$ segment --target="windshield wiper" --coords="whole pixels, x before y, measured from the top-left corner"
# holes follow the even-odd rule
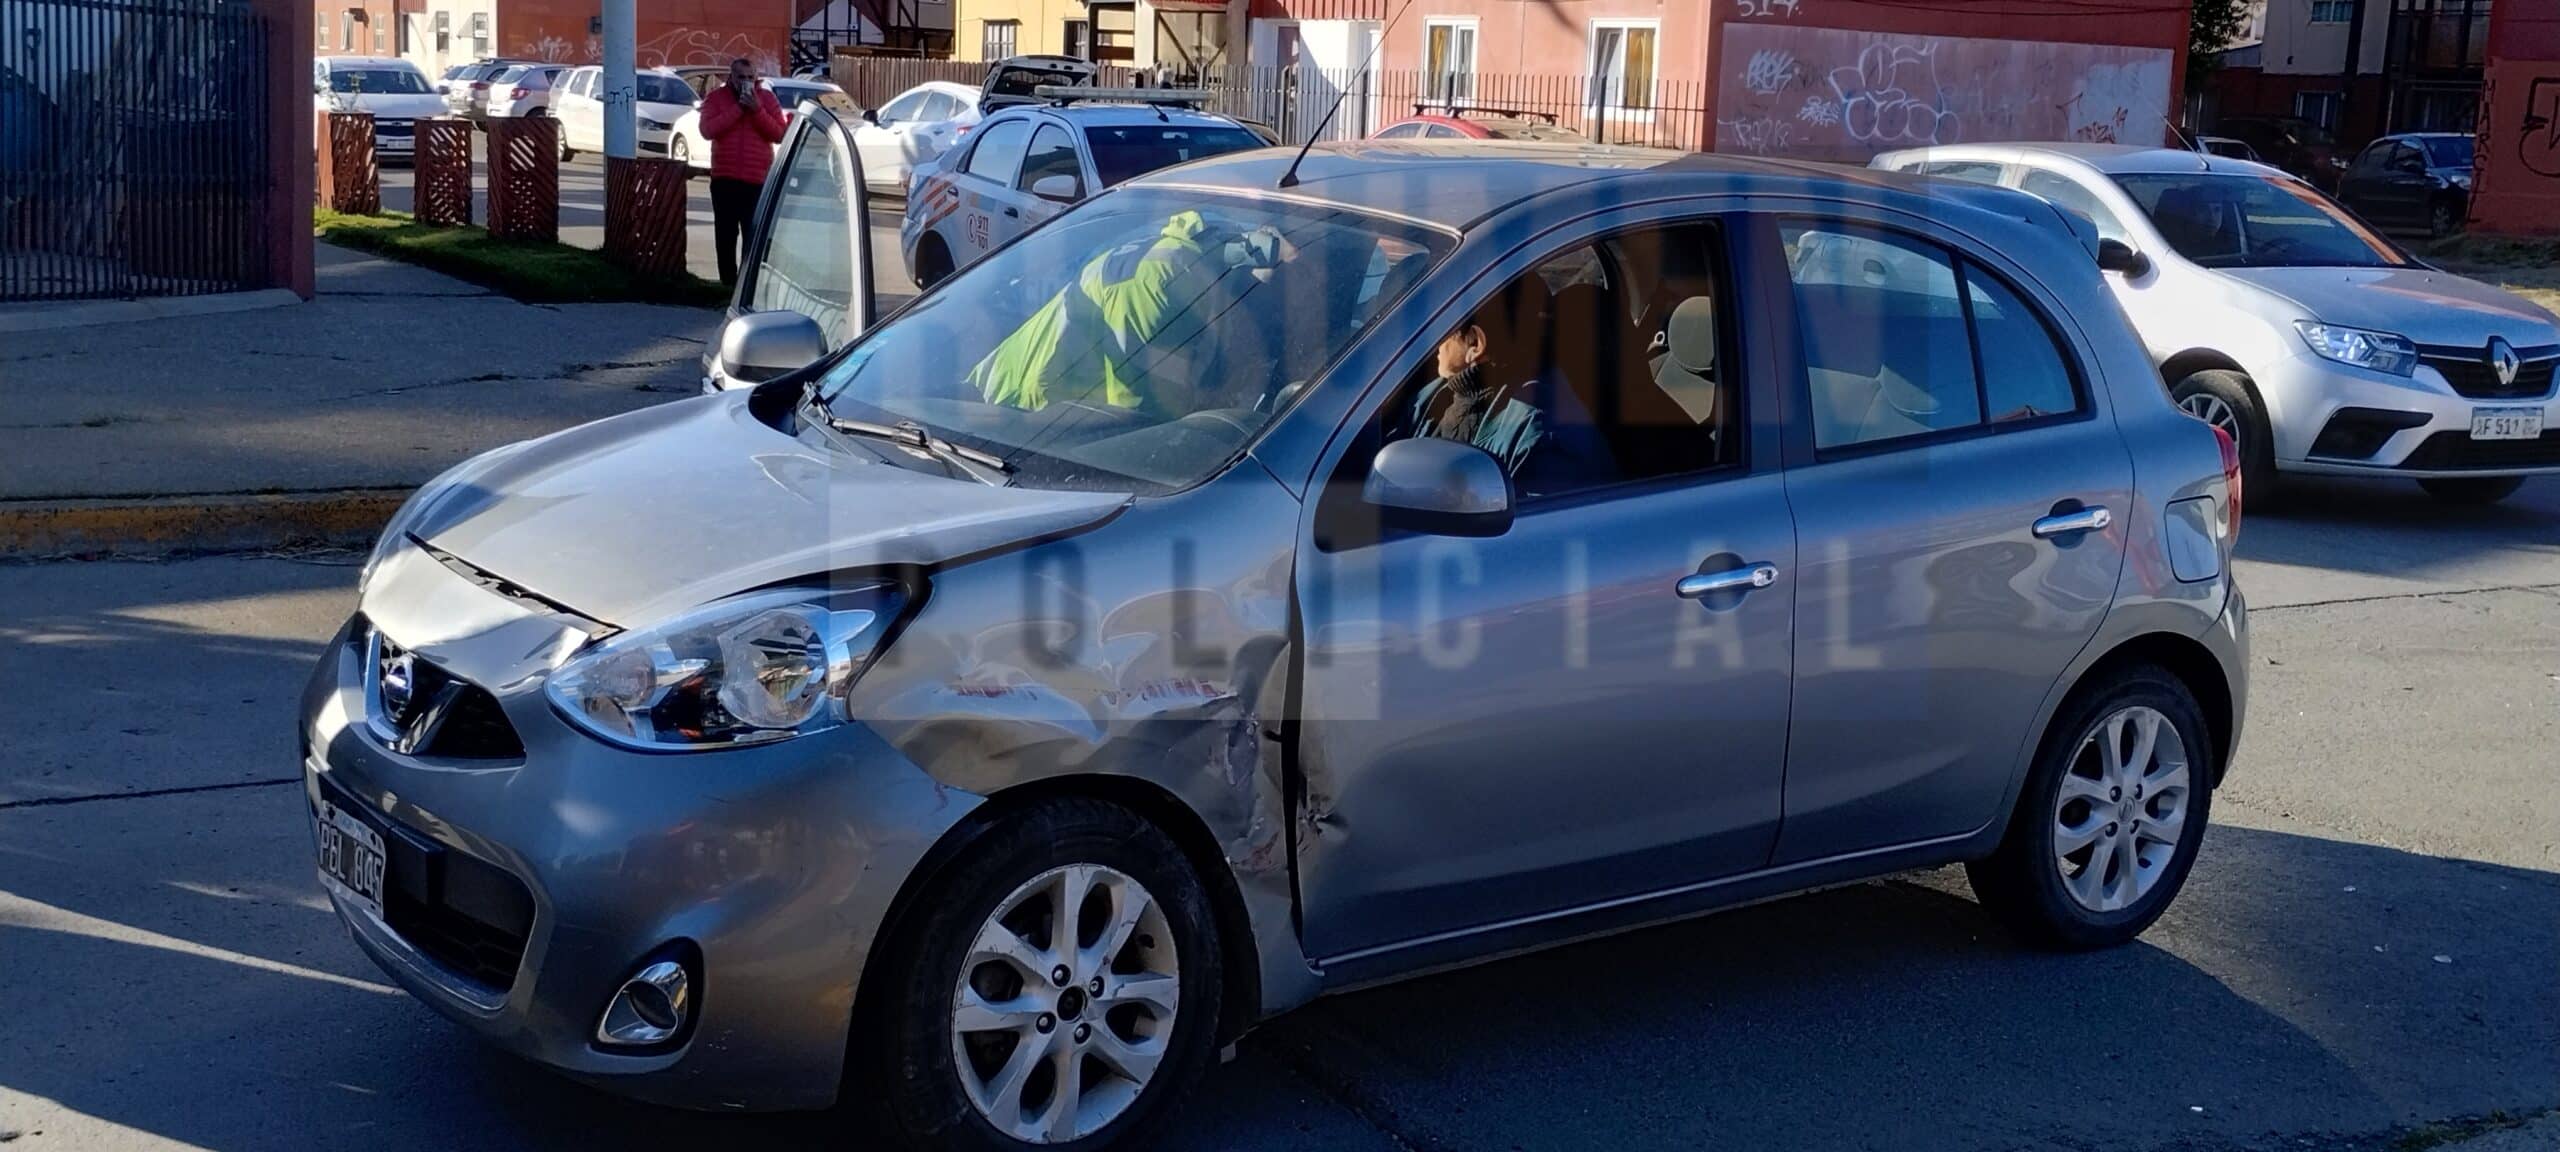
[[[835,416],[821,409],[825,425],[841,433],[886,441],[936,460],[952,470],[991,486],[1005,486],[1016,466],[999,456],[934,436],[923,426],[912,421],[884,424]]]

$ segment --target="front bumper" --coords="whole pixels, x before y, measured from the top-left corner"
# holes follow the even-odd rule
[[[479,979],[364,910],[331,896],[358,944],[397,984],[496,1045],[609,1090],[676,1107],[764,1110],[825,1107],[837,1097],[855,990],[893,896],[926,850],[976,799],[942,787],[860,725],[764,747],[691,754],[627,753],[585,736],[554,714],[539,691],[540,672],[584,638],[566,625],[474,585],[412,548],[384,560],[365,599],[370,620],[451,675],[489,688],[523,744],[520,759],[489,760],[400,755],[372,725],[360,615],[326,651],[301,703],[306,796],[360,809],[401,836],[491,867],[522,884],[534,909],[512,980]],[[695,1021],[676,1049],[635,1055],[593,1044],[598,1020],[616,988],[646,959],[687,946],[698,959]]]
[[[2435,368],[2422,364],[2413,377],[2403,378],[2340,365],[2305,353],[2255,368],[2250,375],[2271,412],[2277,468],[2287,472],[2422,479],[2545,474],[2560,474],[2560,389],[2548,389],[2540,396],[2509,399],[2477,399],[2458,395]],[[2352,408],[2408,414],[2424,421],[2391,433],[2369,456],[2341,457],[2314,452],[2322,432],[2341,410]],[[2468,441],[2474,408],[2541,408],[2546,432],[2541,442]]]

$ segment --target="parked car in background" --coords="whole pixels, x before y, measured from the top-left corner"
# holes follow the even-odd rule
[[[694,92],[697,100],[709,93],[711,89],[724,82],[730,67],[725,63],[716,65],[690,65],[670,66],[664,70],[684,81]]]
[[[478,118],[484,125],[488,120],[529,118],[549,116],[554,83],[569,70],[569,66],[552,64],[523,64],[507,66],[489,77],[490,88],[485,99],[485,109]]]
[[[2242,141],[2258,155],[2251,158],[2291,173],[2325,190],[2334,187],[2345,162],[2328,130],[2298,117],[2269,117],[2237,116],[2219,118],[2215,128],[2217,135]]]
[[[437,86],[450,114],[477,120],[487,112],[492,77],[512,66],[543,63],[539,61],[513,58],[489,57],[449,70]]]
[[[1049,103],[1002,108],[980,123],[967,140],[915,174],[901,230],[901,248],[911,280],[928,288],[961,267],[1094,194],[1149,172],[1209,156],[1265,147],[1264,138],[1233,118],[1196,111],[1207,94],[1159,89],[1068,88],[1079,95]]]
[[[1129,181],[977,262],[874,329],[868,209],[843,124],[813,108],[786,139],[715,354],[753,389],[650,408],[488,453],[431,482],[392,517],[301,700],[304,799],[328,901],[364,953],[413,997],[488,1041],[609,1091],[705,1109],[867,1109],[896,1149],[1141,1148],[1240,1033],[1324,994],[1886,873],[1965,862],[1975,895],[2023,940],[2063,950],[2122,945],[2163,915],[2192,870],[2248,708],[2248,617],[2229,564],[2241,497],[2221,435],[2170,405],[2081,237],[2027,197],[1782,161],[1516,143],[1235,153]],[[1442,360],[1497,344],[1501,419],[1544,419],[1550,442],[1440,433]],[[1798,270],[1783,252],[1861,245],[1893,249],[1923,270],[1910,282]],[[1529,1019],[1558,991],[1518,968],[1482,981]]]
[[[1468,106],[1439,106],[1417,103],[1412,116],[1389,125],[1372,134],[1372,139],[1497,139],[1578,143],[1589,142],[1583,134],[1558,126],[1554,114],[1520,109],[1499,109]]]
[[[839,87],[828,81],[784,78],[760,80],[761,86],[774,93],[787,125],[802,101],[817,100],[829,102],[842,115],[851,115],[854,109],[850,100]],[[711,166],[711,147],[700,126],[699,102],[674,121],[669,140],[668,158],[686,162],[694,169],[708,171]]]
[[[446,104],[435,95],[423,71],[407,61],[392,57],[324,56],[314,60],[315,104],[319,111],[365,112],[373,115],[374,147],[379,160],[406,161],[415,157],[415,121],[445,114]]]
[[[2475,137],[2465,133],[2412,133],[2379,138],[2359,153],[2340,176],[2336,199],[2378,228],[2442,238],[2461,231],[2468,219],[2474,160]]]
[[[875,192],[903,196],[915,165],[933,162],[968,133],[981,119],[979,88],[953,82],[929,81],[904,91],[876,109],[865,110],[854,134],[866,185]]]
[[[636,72],[636,152],[643,157],[663,158],[668,155],[675,122],[699,103],[694,91],[673,73],[660,68]],[[601,95],[601,67],[585,66],[571,70],[554,84],[551,113],[560,124],[562,159],[571,159],[578,153],[603,151],[603,105]]]
[[[2200,136],[2194,138],[2196,151],[2254,162],[2264,162],[2262,158],[2250,144],[2237,138],[2222,136]]]
[[[2303,181],[2265,166],[2180,150],[2109,145],[2030,144],[1939,147],[1882,154],[1873,163],[1882,168],[1942,168],[2016,187],[2090,219],[2110,250],[2110,287],[2148,345],[2178,406],[2230,433],[2239,446],[2252,498],[2273,497],[2280,472],[2411,479],[2441,500],[2490,503],[2514,493],[2529,475],[2560,473],[2560,318],[2513,294],[2426,266]]]

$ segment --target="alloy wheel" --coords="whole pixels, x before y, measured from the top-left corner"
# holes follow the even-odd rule
[[[2231,435],[2235,442],[2240,442],[2241,431],[2236,413],[2228,403],[2208,392],[2199,391],[2191,394],[2179,401],[2178,405],[2181,410]]]
[[[1169,923],[1155,898],[1137,880],[1107,866],[1080,864],[1051,869],[1017,887],[984,922],[962,962],[952,1007],[952,1043],[957,1070],[971,1105],[997,1131],[1028,1144],[1065,1143],[1091,1135],[1130,1110],[1167,1055],[1180,1005],[1179,961]]]
[[[2191,791],[2187,750],[2175,724],[2161,711],[2137,704],[2108,713],[2084,737],[2061,780],[2054,811],[2054,861],[2065,888],[2081,906],[2097,912],[2118,912],[2140,900],[2159,881],[2179,852]]]

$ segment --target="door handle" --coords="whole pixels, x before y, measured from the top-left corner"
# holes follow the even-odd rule
[[[1779,571],[1773,564],[1761,563],[1714,573],[1698,573],[1681,578],[1675,586],[1676,594],[1683,598],[1698,599],[1721,592],[1742,591],[1768,587],[1776,581]]]
[[[2032,534],[2041,540],[2069,534],[2107,529],[2112,523],[2112,513],[2104,506],[2092,506],[2069,512],[2049,515],[2035,521],[2032,526]]]
[[[1018,208],[1008,206],[1003,211],[1003,215],[1009,218],[1019,218],[1020,213]]]

